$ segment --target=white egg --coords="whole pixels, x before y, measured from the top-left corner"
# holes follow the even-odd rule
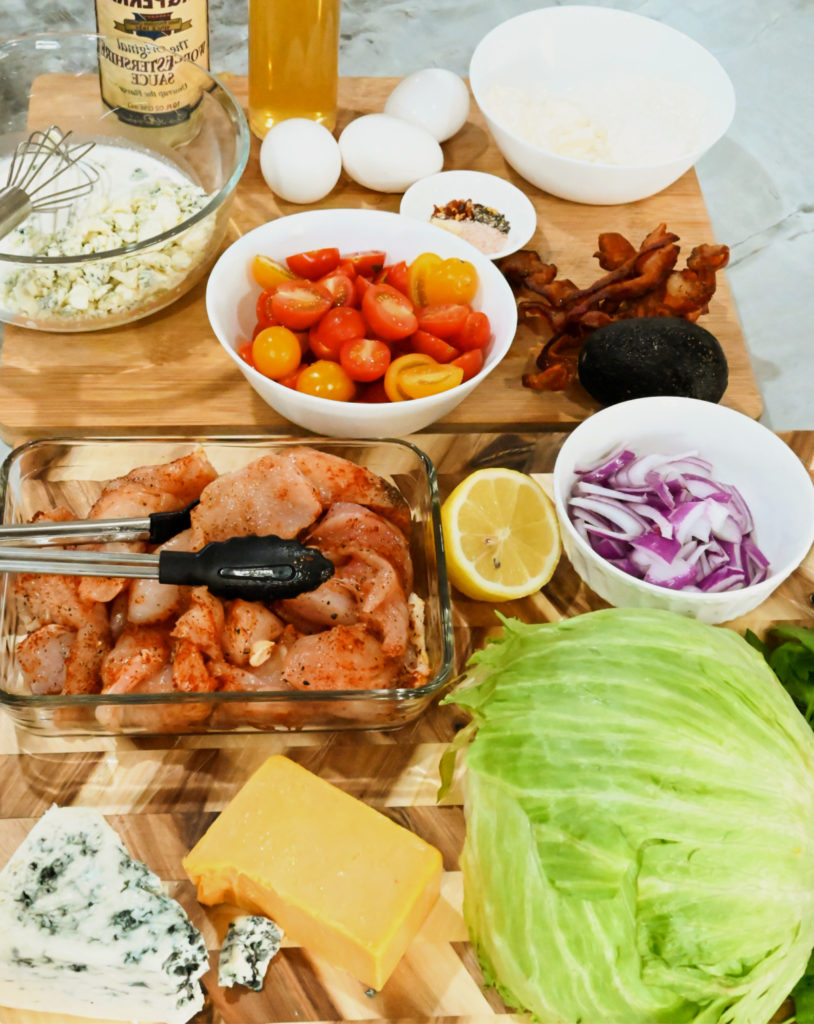
[[[439,144],[426,130],[408,122],[385,114],[376,113],[361,116],[348,124],[340,136],[339,143],[344,170],[353,180],[367,188],[382,192],[402,192],[419,179],[438,172],[443,167],[443,153]]]
[[[466,121],[469,110],[469,93],[466,85],[461,77],[449,70],[437,68],[427,68],[408,75],[393,89],[384,106],[385,113],[398,117],[424,128],[439,142],[445,141],[458,132]]]
[[[292,118],[278,123],[269,130],[262,142],[260,152],[261,173],[269,187],[282,199],[299,204],[313,203],[325,197],[335,187],[341,172],[342,162],[338,142],[325,126],[306,118]]]

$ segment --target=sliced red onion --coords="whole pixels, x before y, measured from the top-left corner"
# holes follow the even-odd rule
[[[712,465],[693,451],[674,456],[655,454],[638,457],[630,448],[621,448],[594,466],[578,471],[568,504],[569,513],[577,531],[598,554],[623,571],[665,588],[714,593],[748,586],[767,578],[770,565],[752,535],[754,527],[751,513],[737,487],[714,480]]]

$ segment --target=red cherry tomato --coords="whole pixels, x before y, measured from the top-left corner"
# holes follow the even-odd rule
[[[460,350],[454,347],[446,341],[426,331],[419,330],[410,336],[410,342],[413,351],[431,356],[436,362],[443,363],[451,362],[460,354]]]
[[[448,339],[451,344],[463,351],[468,351],[474,349],[483,349],[488,343],[491,337],[491,326],[487,315],[482,312],[470,312],[462,328]]]
[[[391,361],[391,352],[386,343],[377,339],[363,338],[358,338],[345,342],[341,347],[339,356],[341,365],[352,379],[359,382],[370,382],[383,377]]]
[[[462,353],[461,355],[451,361],[450,365],[460,367],[463,371],[463,381],[467,381],[477,375],[483,367],[484,361],[483,351],[480,349],[472,349]]]
[[[366,326],[362,314],[356,309],[345,306],[339,306],[328,310],[311,330],[309,339],[312,351],[320,358],[328,358],[337,359],[342,345],[352,339],[361,339],[365,336]]]
[[[402,293],[388,284],[370,284],[362,298],[362,313],[372,332],[382,340],[393,341],[410,336],[417,328],[417,321],[411,301]]]
[[[271,303],[272,291],[268,290],[263,290],[258,297],[256,305],[256,318],[258,323],[264,327],[274,325],[274,318],[271,309]]]
[[[350,262],[356,274],[371,278],[380,272],[384,268],[386,256],[385,251],[373,250],[368,251],[356,252],[344,255],[342,259]]]
[[[237,347],[237,353],[244,362],[253,367],[255,366],[252,357],[252,341],[248,341]]]
[[[356,304],[356,295],[353,280],[345,274],[335,271],[320,279],[319,283],[333,295],[333,306],[350,306]]]
[[[354,305],[360,307],[365,293],[371,284],[371,280],[361,275],[357,275],[354,280],[354,290],[355,298]]]
[[[408,294],[408,268],[405,261],[401,261],[397,263],[386,267],[385,266],[380,276],[381,282],[387,283],[401,292],[406,295]]]
[[[274,320],[292,330],[303,330],[317,322],[320,318],[333,304],[333,298],[330,292],[320,284],[303,280],[282,283],[271,296],[270,305]]]
[[[379,403],[385,403],[390,401],[385,389],[383,377],[365,385],[357,397],[357,401],[370,404]]]
[[[315,281],[334,270],[340,262],[340,254],[338,248],[324,248],[317,250],[307,251],[295,254],[287,258],[286,262],[290,270],[297,276],[308,280]]]
[[[319,360],[303,368],[297,381],[296,388],[299,392],[319,397],[340,401],[349,401],[353,399],[355,394],[355,385],[346,372],[339,363],[329,360]]]
[[[300,364],[294,371],[293,373],[279,379],[278,383],[293,390],[297,390],[297,385],[301,374],[306,368],[306,364]]]
[[[418,308],[416,312],[420,329],[428,332],[440,338],[448,339],[463,328],[471,309],[468,305],[460,304],[442,304],[444,305],[425,306]]]

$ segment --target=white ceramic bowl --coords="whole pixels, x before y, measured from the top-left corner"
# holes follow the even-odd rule
[[[504,157],[523,177],[554,196],[587,204],[613,204],[631,202],[659,192],[687,171],[726,131],[734,115],[735,101],[732,83],[718,61],[698,43],[669,26],[637,14],[609,8],[569,5],[533,10],[502,23],[487,34],[476,47],[470,63],[470,84],[475,98]],[[520,89],[532,100],[543,93],[564,96],[593,86],[606,97],[616,84],[635,76],[644,76],[647,80],[638,92],[641,102],[649,102],[655,94],[651,79],[664,81],[665,99],[673,103],[677,95],[687,89],[700,93],[705,104],[697,130],[687,140],[687,148],[636,164],[614,165],[567,157],[525,140],[507,125],[495,106],[494,87]],[[662,122],[683,129],[676,119],[683,115],[669,110]],[[628,103],[624,118],[636,118],[636,110]]]
[[[517,251],[531,239],[536,228],[537,214],[531,200],[518,188],[503,178],[483,172],[468,170],[439,172],[419,180],[407,190],[401,200],[400,214],[426,223],[430,222],[435,206],[443,206],[452,201],[470,199],[474,202],[494,209],[505,216],[510,226],[503,246],[497,251],[488,253],[489,259],[496,260]]]
[[[778,436],[754,420],[723,406],[690,398],[652,397],[620,403],[596,413],[577,427],[566,440],[556,460],[553,481],[555,503],[565,553],[584,582],[601,597],[615,606],[661,608],[711,623],[724,622],[744,614],[761,604],[802,562],[814,542],[814,485],[802,462]],[[677,454],[694,450],[712,463],[714,478],[737,487],[753,514],[755,540],[770,562],[770,575],[761,583],[724,593],[694,593],[671,590],[635,579],[597,555],[575,529],[567,513],[567,500],[577,473],[623,445],[640,454],[658,453]]]
[[[308,430],[327,436],[353,438],[395,437],[417,431],[448,414],[488,376],[506,354],[514,337],[517,321],[516,302],[508,283],[492,262],[466,242],[435,227],[388,212],[351,209],[306,211],[277,219],[247,233],[225,250],[210,273],[206,293],[207,311],[212,329],[226,352],[258,395],[282,416]],[[298,252],[336,246],[344,253],[377,249],[385,250],[388,262],[410,261],[425,251],[468,260],[476,267],[480,283],[472,305],[488,315],[494,336],[485,355],[484,366],[475,377],[446,392],[414,400],[392,403],[340,402],[300,393],[273,381],[252,368],[238,355],[237,348],[250,338],[255,325],[256,303],[260,290],[251,276],[251,260],[258,252],[280,261]]]

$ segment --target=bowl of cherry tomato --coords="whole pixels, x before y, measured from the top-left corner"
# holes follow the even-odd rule
[[[293,214],[262,225],[241,237],[222,254],[210,274],[205,298],[211,327],[223,348],[258,395],[287,420],[321,435],[353,438],[397,436],[420,430],[446,415],[489,375],[509,350],[517,325],[516,305],[511,288],[492,262],[464,241],[426,224],[383,211],[330,209]]]

